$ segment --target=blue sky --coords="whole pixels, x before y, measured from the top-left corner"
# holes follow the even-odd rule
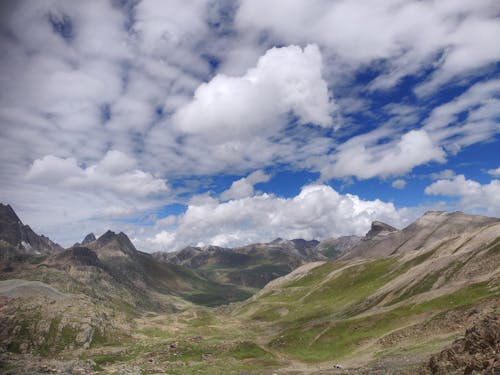
[[[366,233],[372,220],[381,220],[402,228],[427,210],[457,210],[500,217],[500,43],[500,7],[495,0],[381,0],[373,3],[360,0],[274,0],[206,1],[156,0],[67,2],[62,0],[2,1],[0,31],[0,159],[0,200],[13,206],[25,223],[68,247],[89,232],[125,231],[142,251],[173,250],[189,245],[235,246],[252,242],[269,241],[276,237],[316,239]]]

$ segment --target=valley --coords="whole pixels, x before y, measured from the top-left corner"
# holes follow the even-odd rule
[[[0,236],[0,371],[6,374],[300,374],[424,374],[463,373],[466,368],[475,373],[492,373],[500,369],[499,353],[500,269],[500,219],[466,214],[430,211],[402,231],[376,221],[366,236],[312,241],[279,239],[267,244],[254,244],[235,249],[190,247],[174,253],[147,254],[137,250],[124,233],[107,232],[98,237],[89,234],[82,243],[65,250],[54,245],[36,253],[37,238],[25,236],[25,227],[10,207],[1,205]]]

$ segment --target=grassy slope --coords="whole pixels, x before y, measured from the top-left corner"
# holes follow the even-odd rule
[[[397,257],[378,260],[373,260],[349,267],[347,263],[335,262],[327,263],[310,271],[305,277],[283,284],[278,291],[270,291],[249,302],[239,311],[238,315],[251,321],[260,321],[269,326],[278,327],[278,331],[270,338],[269,347],[293,358],[308,362],[315,362],[346,358],[374,343],[383,336],[411,325],[432,320],[435,316],[455,310],[465,309],[482,300],[491,299],[498,302],[499,290],[498,280],[467,285],[450,293],[435,297],[427,292],[431,291],[440,277],[451,278],[457,271],[457,263],[446,264],[443,268],[429,273],[417,284],[401,290],[391,290],[391,293],[375,293],[386,285],[415,266],[425,262],[434,254],[435,250],[431,250],[404,263]],[[478,258],[490,257],[492,262],[498,262],[497,241],[486,246],[485,251]],[[428,340],[436,340],[430,335]]]
[[[216,256],[209,262],[196,269],[197,271],[208,279],[245,289],[253,293],[264,286],[273,279],[287,274],[296,268],[289,264],[291,260],[283,253],[276,251],[262,251],[253,252],[248,254],[227,254]]]
[[[436,351],[463,332],[463,326],[450,324],[471,313],[475,307],[488,304],[498,311],[499,283],[495,278],[480,282],[468,283],[466,277],[474,272],[474,265],[478,266],[480,275],[484,264],[498,265],[500,258],[498,238],[480,249],[440,264],[437,269],[429,266],[441,257],[438,248],[418,253],[410,259],[397,257],[359,262],[329,262],[311,270],[300,278],[285,283],[275,290],[265,290],[256,298],[237,305],[215,309],[198,306],[186,306],[186,310],[173,314],[137,314],[132,330],[128,331],[133,338],[110,346],[96,345],[86,352],[84,357],[94,359],[102,373],[123,373],[122,366],[139,366],[147,373],[154,373],[156,367],[173,374],[257,373],[295,365],[299,362],[319,364],[342,360],[348,363],[359,356],[368,355],[373,359]],[[186,285],[174,285],[177,291],[193,298],[209,298],[222,291],[195,274],[185,275],[186,268],[170,268],[172,278],[189,280]],[[412,280],[405,286],[394,284],[395,280],[412,271],[415,267],[423,267],[418,279]],[[59,339],[70,340],[75,332],[61,329],[57,340],[48,326],[47,333],[49,343],[55,344]],[[440,289],[453,282],[458,286],[448,290]]]

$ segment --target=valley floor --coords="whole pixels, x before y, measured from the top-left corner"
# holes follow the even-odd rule
[[[311,363],[296,360],[269,345],[269,339],[277,334],[265,323],[245,320],[232,316],[230,305],[222,308],[193,307],[183,312],[166,314],[148,313],[134,319],[131,324],[130,338],[118,345],[108,345],[86,349],[66,350],[55,357],[40,357],[29,354],[1,353],[1,374],[19,375],[24,374],[127,374],[131,375],[148,374],[281,374],[413,374],[426,373],[423,367],[428,362],[430,354],[437,352],[461,335],[460,330],[453,330],[435,335],[428,331],[427,339],[416,341],[401,339],[397,344],[382,348],[379,337],[376,344],[370,339],[341,359]],[[483,304],[484,310],[490,310],[496,301],[487,301]],[[478,311],[478,305],[470,311],[464,310],[464,314],[473,314]],[[343,369],[335,368],[338,363]]]

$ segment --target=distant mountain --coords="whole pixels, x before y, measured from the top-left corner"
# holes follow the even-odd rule
[[[500,223],[500,219],[476,215],[468,215],[461,212],[452,212],[430,211],[402,230],[397,230],[389,225],[379,222],[375,222],[371,229],[364,238],[342,255],[339,259],[351,259],[357,257],[368,258],[378,258],[396,254],[402,254],[418,250],[440,241],[445,241],[450,247],[455,243],[459,243],[462,237],[467,235],[471,235],[490,226]]]
[[[319,242],[315,249],[316,252],[330,259],[335,259],[337,258],[354,246],[363,238],[355,235],[351,235],[349,236],[343,236],[336,238],[332,238],[323,240]]]
[[[28,225],[24,225],[10,205],[5,205],[0,203],[0,242],[3,241],[4,252],[11,251],[9,252],[18,251],[28,254],[48,254],[57,252],[63,250],[63,248],[46,237],[45,236],[36,234]]]
[[[190,301],[204,304],[215,305],[243,299],[250,295],[247,291],[207,279],[190,269],[180,264],[170,264],[159,261],[150,254],[138,251],[129,239],[126,234],[108,231],[92,242],[88,242],[85,246],[95,252],[100,262],[105,266],[106,270],[122,283],[130,283],[142,290],[146,295],[150,290],[162,294],[180,296]]]
[[[306,262],[326,258],[315,251],[318,241],[307,241],[302,239],[286,240],[279,238],[269,243],[253,244],[235,248],[224,248],[216,246],[196,247],[188,247],[176,252],[158,252],[153,254],[154,257],[167,263],[186,266],[195,270],[209,279],[224,283],[251,288],[261,288],[270,281],[286,274]]]
[[[87,234],[81,244],[84,245],[85,245],[96,240],[96,238],[94,234],[93,233],[89,233],[88,236]]]

